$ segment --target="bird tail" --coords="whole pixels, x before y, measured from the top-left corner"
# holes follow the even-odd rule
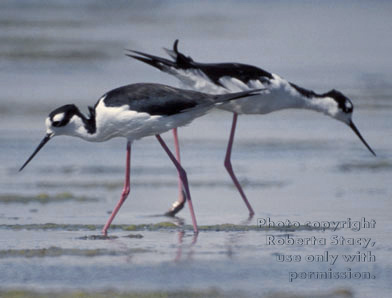
[[[216,105],[222,104],[228,101],[239,99],[241,98],[254,96],[262,94],[266,89],[264,88],[260,89],[256,89],[239,92],[233,93],[224,94],[218,95],[214,95],[214,101]]]
[[[174,61],[164,58],[157,56],[151,55],[143,52],[127,49],[128,53],[124,54],[127,56],[135,59],[150,65],[162,71],[166,72],[170,72],[170,68],[181,69],[186,69],[192,67],[193,58],[189,57],[185,56],[185,55],[178,51],[178,39],[174,41],[173,50],[171,50],[164,48],[164,49],[168,54]]]
[[[169,60],[161,57],[155,56],[145,53],[137,51],[131,50],[127,50],[132,53],[134,54],[124,54],[127,56],[135,59],[150,65],[162,71],[166,72],[172,67],[176,68],[175,62]]]

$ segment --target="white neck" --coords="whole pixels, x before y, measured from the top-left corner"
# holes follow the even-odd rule
[[[91,127],[89,128],[87,123],[88,119],[86,117],[84,120],[80,117],[76,115],[74,115],[66,126],[62,127],[54,128],[51,129],[54,131],[55,135],[65,135],[78,137],[90,142],[102,141],[98,139],[97,138],[97,134],[95,129],[95,131],[91,131]]]
[[[335,100],[330,97],[326,96],[324,97],[320,97],[316,96],[318,97],[314,97],[308,98],[304,97],[304,104],[303,108],[304,108],[320,112],[329,116],[334,117],[338,114],[339,110],[338,111],[338,106]]]

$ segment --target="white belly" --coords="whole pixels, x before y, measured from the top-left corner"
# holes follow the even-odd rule
[[[163,133],[177,127],[183,126],[188,124],[194,119],[203,115],[212,108],[212,106],[200,107],[169,116],[151,115],[147,113],[133,111],[128,109],[128,106],[116,107],[106,107],[101,110],[98,105],[96,118],[97,126],[97,130],[93,141],[105,141],[115,137],[124,137],[131,141],[145,137]]]

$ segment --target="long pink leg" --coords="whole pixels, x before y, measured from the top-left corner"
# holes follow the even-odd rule
[[[252,216],[254,215],[254,212],[250,204],[247,199],[245,194],[237,178],[236,177],[232,168],[231,159],[231,154],[234,138],[236,126],[238,115],[237,113],[233,113],[233,117],[232,126],[231,130],[228,144],[225,158],[224,163],[224,165],[229,174],[233,181],[249,211],[249,215]]]
[[[106,236],[107,235],[107,231],[117,213],[128,196],[130,191],[130,161],[131,147],[131,143],[129,140],[127,143],[126,164],[125,181],[124,186],[121,197],[111,214],[102,231],[102,234]]]
[[[178,200],[173,203],[171,208],[165,213],[165,215],[170,216],[175,216],[175,214],[179,212],[184,206],[185,202],[185,195],[183,190],[183,186],[179,174],[178,179],[179,177],[178,184],[179,192],[179,196]],[[174,141],[176,154],[176,158],[179,164],[181,164],[180,155],[179,141],[178,138],[177,128],[174,128],[173,131]]]
[[[176,158],[179,164],[181,164],[180,151],[178,135],[177,127],[173,129],[174,142],[176,154]],[[183,186],[180,177],[180,175],[178,175],[179,179],[178,181],[179,195],[179,201],[180,203],[184,203],[185,199],[185,195],[183,191]]]
[[[184,188],[186,197],[188,202],[189,209],[191,214],[192,222],[195,234],[199,232],[198,231],[196,219],[191,198],[190,193],[188,182],[187,175],[185,171],[180,164],[176,159],[161,137],[159,136],[161,135],[156,135],[156,137],[159,142],[168,155],[171,160],[175,166],[179,174],[182,184]]]

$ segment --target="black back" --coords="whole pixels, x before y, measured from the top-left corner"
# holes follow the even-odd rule
[[[165,115],[167,116],[179,113],[183,111],[194,107],[200,104],[211,103],[212,97],[206,94],[188,90],[184,90],[160,84],[138,83],[117,88],[112,90],[105,94],[104,102],[107,107],[118,107],[128,105],[130,110],[149,113],[151,115]]]
[[[220,63],[208,64],[202,63],[192,62],[192,66],[203,71],[208,77],[211,81],[218,85],[222,85],[220,84],[219,79],[226,76],[233,77],[245,83],[247,83],[252,80],[259,80],[263,78],[272,79],[272,74],[257,67],[249,65],[236,63]]]
[[[173,51],[177,54],[176,61],[176,67],[183,69],[193,69],[191,68],[199,69],[205,73],[211,81],[218,85],[222,86],[219,81],[219,79],[225,76],[233,77],[247,84],[251,80],[259,80],[263,78],[271,79],[273,78],[272,74],[260,68],[250,65],[238,63],[202,63],[194,62],[192,58],[183,54],[178,51],[178,40],[176,40],[173,46]]]
[[[190,57],[185,55],[178,51],[178,40],[176,40],[173,47],[173,55],[171,55],[176,61],[171,61],[167,59],[138,51],[130,50],[129,51],[135,54],[126,54],[126,55],[155,67],[162,71],[166,71],[167,67],[173,67],[173,68],[186,70],[191,69],[201,70],[213,83],[223,87],[219,80],[221,78],[227,76],[233,77],[247,84],[251,80],[260,80],[267,84],[273,77],[272,74],[260,68],[250,65],[238,63],[200,63],[196,62]]]

